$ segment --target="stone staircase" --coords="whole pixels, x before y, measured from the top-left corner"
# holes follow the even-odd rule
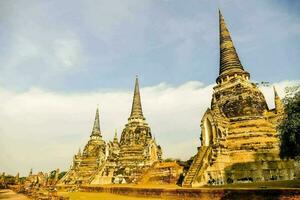
[[[96,179],[100,179],[102,177],[102,173],[104,170],[106,166],[106,162],[104,162],[96,169],[98,170],[96,170],[90,175],[89,179],[88,183],[89,181],[89,184],[95,183],[97,182]]]
[[[90,158],[85,158],[85,159],[81,161],[80,165],[77,170],[76,172],[78,177],[78,180],[83,184],[88,184],[91,176],[92,176],[97,169],[96,159],[97,159],[96,157],[92,157]]]
[[[150,167],[145,169],[141,175],[137,180],[136,182],[139,184],[141,184],[147,182],[150,177],[151,171],[153,171],[154,167],[160,162],[154,162]]]
[[[191,187],[196,175],[201,171],[199,170],[201,170],[203,174],[204,168],[206,169],[208,163],[205,163],[205,160],[210,158],[212,152],[212,148],[209,146],[202,146],[196,155],[185,177],[182,186],[185,187]]]

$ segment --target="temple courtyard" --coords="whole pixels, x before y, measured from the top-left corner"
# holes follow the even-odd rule
[[[20,194],[8,189],[1,189],[0,192],[0,199],[4,199],[19,200],[29,200],[29,198],[22,194]]]
[[[98,186],[83,186],[79,191],[73,192],[67,192],[67,190],[59,190],[58,194],[65,197],[69,197],[70,200],[83,199],[81,200],[87,199],[91,200],[95,199],[108,200],[113,199],[124,200],[165,199],[195,199],[212,200],[251,199],[280,199],[293,200],[300,199],[300,180],[295,180],[291,181],[282,181],[262,182],[252,183],[234,184],[223,186],[207,186],[199,188],[183,188],[177,185],[160,185],[156,184],[146,185],[136,185],[130,184]]]
[[[60,191],[58,194],[71,199],[104,199],[102,200],[111,199],[130,199],[154,199],[202,199],[206,200],[210,199],[217,200],[223,199],[227,200],[236,199],[285,199],[289,200],[300,199],[300,180],[295,180],[293,181],[279,181],[265,182],[234,184],[223,186],[207,186],[199,188],[183,188],[177,185],[160,185],[156,184],[146,185],[134,185],[130,184],[98,186],[82,186],[79,191],[75,192]]]

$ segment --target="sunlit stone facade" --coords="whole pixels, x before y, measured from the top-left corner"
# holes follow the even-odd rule
[[[216,80],[217,84],[213,89],[213,93],[210,108],[208,108],[201,120],[201,146],[198,151],[190,168],[184,179],[183,186],[198,186],[210,184],[216,185],[243,182],[249,182],[275,180],[282,180],[293,179],[295,174],[293,161],[282,161],[279,156],[279,135],[276,129],[277,125],[284,115],[284,107],[274,87],[275,99],[275,109],[269,109],[263,94],[255,84],[250,81],[250,74],[244,70],[234,46],[222,15],[220,11],[219,15],[220,35],[220,68],[219,75]]]
[[[162,151],[160,147],[152,136],[151,130],[143,115],[139,88],[138,77],[136,79],[131,114],[126,125],[122,132],[121,138],[119,143],[116,132],[113,141],[106,143],[102,138],[100,129],[99,112],[97,108],[94,125],[90,138],[82,153],[80,150],[73,158],[73,163],[64,177],[60,180],[59,185],[92,184],[130,183],[138,181],[143,173],[155,163],[161,160]]]

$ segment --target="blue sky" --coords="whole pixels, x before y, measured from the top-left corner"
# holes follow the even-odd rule
[[[166,82],[174,85],[178,85],[190,80],[198,80],[206,84],[213,83],[218,73],[218,60],[219,56],[218,41],[218,17],[217,8],[221,8],[244,66],[256,80],[273,82],[288,79],[298,79],[299,73],[300,29],[300,19],[299,15],[300,3],[296,1],[268,1],[250,0],[241,2],[237,0],[219,1],[198,0],[180,1],[173,0],[150,1],[144,0],[114,1],[1,1],[0,42],[0,85],[17,90],[25,90],[33,86],[37,86],[45,89],[65,92],[78,91],[92,91],[98,89],[128,89],[136,73],[140,75],[145,86]]]
[[[222,1],[200,0],[179,1],[175,0],[66,1],[12,1],[0,1],[0,162],[0,170],[15,174],[19,171],[25,176],[31,167],[36,171],[60,168],[65,171],[71,163],[73,154],[85,145],[89,137],[93,122],[96,105],[99,103],[102,133],[105,141],[112,140],[116,128],[120,134],[130,113],[134,78],[137,73],[140,79],[141,93],[144,114],[158,143],[162,145],[164,157],[187,159],[195,154],[199,144],[201,117],[210,104],[211,92],[218,73],[219,60],[218,7],[221,9],[242,63],[255,82],[266,81],[277,86],[280,96],[284,97],[284,87],[299,84],[300,42],[300,1],[226,0]],[[271,87],[261,87],[271,109],[273,106],[273,95]]]

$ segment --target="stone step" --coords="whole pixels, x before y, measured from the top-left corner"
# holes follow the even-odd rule
[[[208,153],[208,149],[209,151],[210,147],[205,147],[203,146],[198,152],[195,157],[193,162],[184,180],[182,185],[185,186],[189,186],[191,185],[194,178],[197,172],[202,166],[201,167],[204,158]]]

